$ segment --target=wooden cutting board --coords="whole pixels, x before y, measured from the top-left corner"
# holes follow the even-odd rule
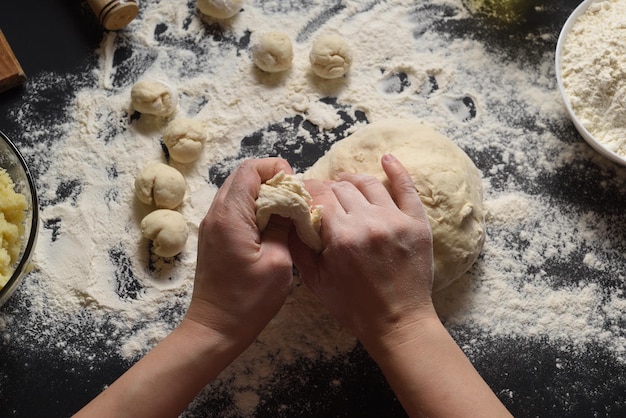
[[[23,83],[26,79],[26,76],[21,66],[15,56],[2,31],[0,29],[0,92],[4,91]]]

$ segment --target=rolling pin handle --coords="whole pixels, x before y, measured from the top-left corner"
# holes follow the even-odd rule
[[[138,5],[137,0],[88,0],[89,5],[104,28],[108,30],[118,30],[123,28],[133,20],[138,15]]]

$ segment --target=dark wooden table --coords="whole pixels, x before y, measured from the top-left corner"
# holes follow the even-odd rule
[[[557,350],[539,338],[513,337],[482,339],[479,350],[472,351],[470,358],[485,379],[515,416],[559,417],[626,416],[626,366],[616,360],[614,355],[601,346],[590,346],[582,353]],[[71,415],[129,367],[128,362],[106,354],[87,363],[66,358],[53,346],[26,350],[16,342],[2,340],[0,335],[0,417],[58,417]],[[382,376],[363,350],[358,346],[354,351],[332,360],[318,363],[302,360],[280,372],[284,391],[274,391],[259,407],[258,416],[273,416],[279,405],[287,405],[283,416],[390,417],[404,414]],[[34,0],[29,2],[7,1],[0,3],[0,25],[27,75],[34,76],[44,71],[80,74],[95,65],[95,51],[102,37],[102,31],[86,4],[77,0]],[[549,2],[549,10],[515,29],[499,30],[470,20],[448,27],[450,31],[464,32],[465,36],[487,39],[507,54],[541,54],[553,51],[562,24],[579,2],[575,0],[557,0]],[[20,143],[20,126],[8,117],[8,109],[22,106],[27,99],[21,87],[0,95],[0,128]],[[583,208],[597,209],[597,202],[584,203],[576,194],[578,187],[585,180],[573,171],[561,173],[560,182],[546,185],[554,194],[569,197]],[[276,149],[262,151],[278,153],[295,161],[297,168],[306,168],[323,153],[323,149],[312,149],[307,153],[291,155],[288,147],[278,144]],[[71,90],[71,86],[60,86],[57,92],[36,105],[42,112],[62,117],[62,107],[57,105]],[[527,33],[541,33],[551,35],[541,51],[526,51],[522,41]],[[470,329],[456,328],[452,333],[461,346],[474,338]],[[625,195],[603,196],[603,205],[625,208]],[[224,167],[218,164],[210,169],[210,179],[219,185],[227,173]],[[337,392],[324,383],[338,373],[342,376],[342,392]],[[299,372],[315,369],[315,377],[304,387],[298,383]],[[253,136],[242,140],[242,149],[254,153],[258,138]],[[572,126],[556,133],[573,141],[581,140]],[[590,175],[603,175],[590,160]],[[216,410],[225,401],[217,398],[209,405]],[[12,299],[3,309],[20,309]],[[318,408],[314,411],[306,408],[313,401]],[[351,116],[354,120],[365,117],[357,112]],[[304,123],[295,117],[293,124]]]

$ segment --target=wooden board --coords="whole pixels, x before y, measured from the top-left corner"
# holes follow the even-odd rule
[[[2,31],[0,29],[0,92],[2,92],[18,85],[22,83],[26,80],[26,76],[21,66],[12,51]]]

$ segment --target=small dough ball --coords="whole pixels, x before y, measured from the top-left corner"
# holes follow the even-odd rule
[[[243,0],[197,0],[197,8],[204,14],[219,19],[227,19],[236,15],[240,10],[242,6]]]
[[[171,158],[176,161],[182,163],[189,163],[195,161],[200,155],[207,137],[206,131],[204,125],[199,121],[188,118],[177,118],[168,124],[163,133],[163,141]]]
[[[135,192],[139,200],[144,203],[150,205],[154,203],[158,208],[174,209],[180,205],[184,198],[186,190],[186,182],[184,176],[177,169],[162,163],[155,163],[145,167],[135,179]]]
[[[153,242],[152,250],[154,254],[163,257],[172,257],[180,253],[184,247],[188,237],[188,227],[182,214],[176,211],[168,209],[157,209],[144,217],[141,222],[140,227],[142,235]]]
[[[258,41],[252,48],[253,62],[262,70],[271,73],[279,72],[287,70],[291,65],[294,56],[291,39],[285,33],[279,32],[269,32],[262,35]]]
[[[337,180],[340,173],[366,173],[376,177],[389,187],[389,182],[381,166],[380,159],[386,153],[394,154],[409,172],[418,191],[432,230],[434,258],[434,291],[444,288],[463,275],[475,261],[481,252],[485,237],[485,227],[483,203],[482,175],[467,154],[451,140],[418,121],[403,119],[389,119],[371,123],[338,142],[305,173],[304,177],[325,180]]]
[[[352,60],[352,54],[350,48],[345,40],[341,37],[337,35],[326,35],[317,39],[313,44],[309,57],[313,72],[319,77],[327,79],[333,79],[341,77],[349,70]]]
[[[178,103],[178,92],[172,87],[159,81],[153,80],[141,80],[134,84],[131,90],[131,101],[134,109],[141,113],[164,117],[169,116],[176,111]]]

